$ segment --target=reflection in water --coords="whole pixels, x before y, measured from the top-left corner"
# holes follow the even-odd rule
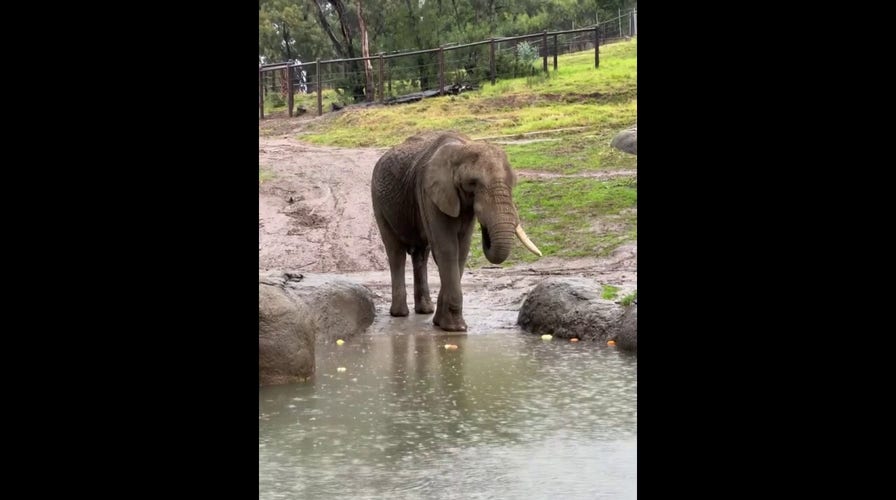
[[[467,335],[425,333],[361,335],[340,346],[319,346],[316,377],[308,383],[260,389],[259,436],[259,495],[261,499],[292,498],[636,498],[636,357],[588,342],[545,341],[515,332]],[[458,350],[445,350],[446,343],[459,345]]]

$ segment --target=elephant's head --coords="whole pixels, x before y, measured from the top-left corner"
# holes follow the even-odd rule
[[[424,192],[442,212],[453,217],[459,217],[462,208],[471,206],[482,228],[482,243],[485,256],[492,263],[499,264],[507,258],[512,248],[514,239],[518,238],[528,250],[537,255],[543,255],[529,239],[521,226],[517,210],[510,195],[516,183],[516,175],[511,168],[505,152],[496,146],[479,142],[463,142],[458,140],[444,143],[434,152],[424,175]]]

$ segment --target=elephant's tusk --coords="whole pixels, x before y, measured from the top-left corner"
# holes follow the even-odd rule
[[[531,241],[526,234],[521,225],[516,225],[515,232],[517,236],[526,248],[533,253],[539,256],[542,256],[542,254],[538,248]]]

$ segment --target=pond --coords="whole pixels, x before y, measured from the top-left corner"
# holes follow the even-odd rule
[[[439,331],[421,323],[409,332],[367,333],[347,340],[344,345],[318,345],[316,375],[306,383],[261,388],[259,414],[259,499],[371,498],[408,499],[458,498],[521,499],[634,499],[637,495],[637,357],[609,346],[555,339],[546,341],[515,328],[457,335]]]

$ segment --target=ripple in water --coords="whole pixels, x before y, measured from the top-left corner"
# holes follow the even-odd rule
[[[260,389],[259,428],[259,499],[298,498],[518,498],[537,499],[608,498],[636,498],[636,357],[588,342],[545,341],[513,331],[481,335],[365,335],[340,346],[319,346],[316,377],[308,383]],[[444,350],[445,342],[459,345],[458,350]]]

